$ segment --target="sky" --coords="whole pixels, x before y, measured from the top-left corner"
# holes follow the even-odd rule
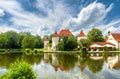
[[[30,32],[31,34],[43,36],[45,35],[49,35],[55,32],[56,31],[58,32],[62,29],[68,29],[75,35],[79,34],[80,30],[83,30],[86,34],[93,28],[97,28],[101,30],[104,36],[109,31],[111,31],[113,33],[120,33],[120,0],[0,0],[0,32],[12,31],[21,32]]]

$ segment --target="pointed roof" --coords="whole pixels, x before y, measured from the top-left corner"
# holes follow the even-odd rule
[[[111,34],[116,41],[120,42],[120,33],[113,33],[115,34]]]
[[[53,37],[59,37],[59,34],[57,34],[56,30],[52,36]]]
[[[86,36],[83,31],[84,30],[81,30],[78,36]]]
[[[49,41],[48,37],[46,37],[45,36],[44,41]]]
[[[62,29],[59,34],[59,36],[63,37],[64,36],[72,36],[73,34],[69,31],[71,30],[66,29]]]

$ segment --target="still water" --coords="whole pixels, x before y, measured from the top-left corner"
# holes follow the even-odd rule
[[[9,68],[10,64],[14,62],[18,59],[22,59],[28,62],[32,66],[34,71],[35,71],[38,76],[38,79],[120,79],[120,54],[112,54],[101,56],[93,56],[92,54],[89,56],[82,56],[79,54],[72,53],[70,54],[59,54],[51,53],[53,54],[47,53],[43,54],[35,55],[29,55],[29,56],[22,54],[8,54],[0,55],[0,75],[4,74]]]

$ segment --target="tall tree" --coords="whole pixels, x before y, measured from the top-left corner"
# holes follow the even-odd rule
[[[87,37],[89,41],[94,42],[103,42],[104,40],[101,30],[94,28],[93,29],[89,31]]]
[[[61,50],[69,51],[75,49],[77,46],[77,39],[75,37],[71,36],[67,37],[68,36],[64,37],[63,37],[61,41],[60,41],[58,45],[58,49]]]
[[[5,47],[10,48],[18,48],[19,47],[17,43],[17,33],[13,31],[9,31],[5,33],[5,36],[7,40],[7,46]]]
[[[22,41],[22,48],[34,48],[35,46],[35,41],[33,36],[28,35],[24,37]]]

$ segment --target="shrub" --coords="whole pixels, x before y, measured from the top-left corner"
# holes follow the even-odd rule
[[[81,52],[83,53],[87,53],[86,47],[84,46],[81,47]]]
[[[11,64],[10,69],[7,71],[9,72],[7,72],[2,76],[0,77],[3,79],[36,79],[36,75],[32,69],[33,68],[29,65],[31,64],[29,64],[22,60],[23,61],[16,61],[15,63]]]

